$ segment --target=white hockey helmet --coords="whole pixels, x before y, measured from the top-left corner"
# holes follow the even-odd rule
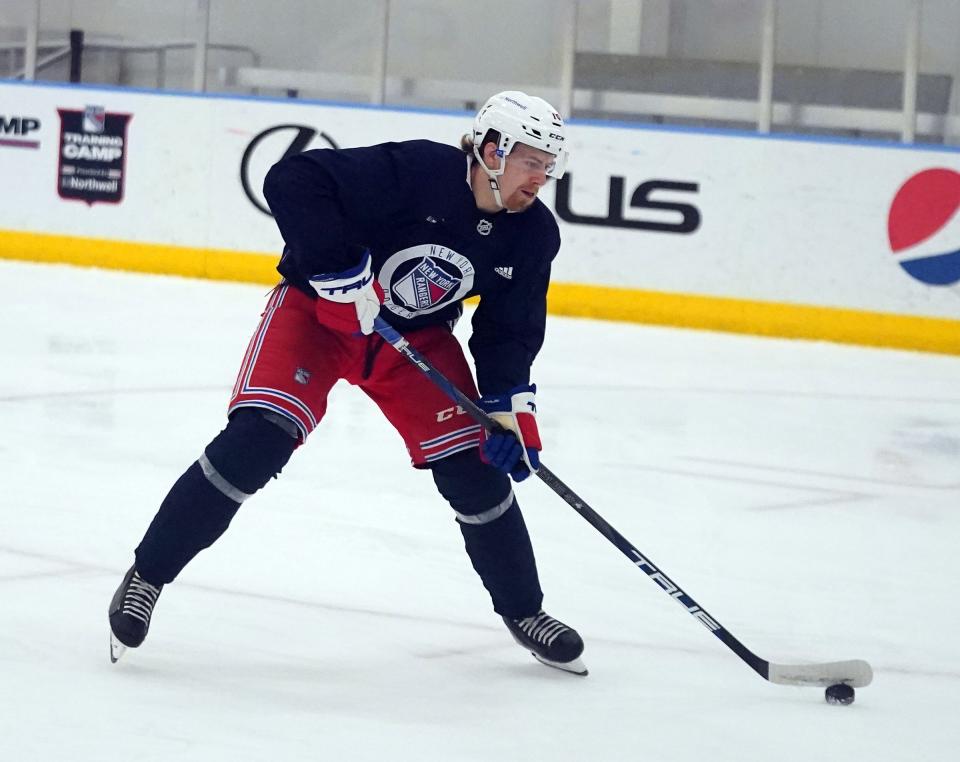
[[[490,97],[476,115],[473,128],[474,154],[491,179],[504,173],[504,162],[495,170],[486,167],[480,153],[481,144],[488,131],[493,130],[500,134],[496,155],[505,159],[518,142],[554,155],[556,159],[546,172],[548,176],[558,179],[564,175],[568,153],[566,145],[566,132],[562,118],[550,104],[541,98],[518,91],[504,91]]]

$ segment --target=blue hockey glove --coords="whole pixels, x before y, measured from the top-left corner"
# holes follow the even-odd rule
[[[536,422],[535,385],[521,385],[502,395],[484,395],[477,404],[504,428],[503,432],[481,432],[480,454],[482,459],[502,472],[507,473],[518,483],[539,469],[539,453],[542,447]]]

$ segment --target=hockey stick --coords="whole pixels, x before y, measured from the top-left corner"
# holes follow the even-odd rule
[[[872,669],[866,661],[856,660],[799,665],[786,665],[769,662],[753,653],[636,548],[542,463],[536,475],[562,498],[635,565],[729,648],[764,679],[778,684],[828,687],[842,682],[855,688],[868,685],[872,680]],[[377,316],[374,326],[378,334],[421,370],[451,399],[480,424],[491,431],[502,430],[501,426],[473,401],[460,391],[399,333],[382,318]]]

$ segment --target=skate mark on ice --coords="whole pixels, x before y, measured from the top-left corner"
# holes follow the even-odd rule
[[[211,392],[224,393],[229,391],[230,387],[222,385],[196,385],[198,386],[122,388],[57,391],[23,394],[9,394],[0,396],[0,403],[12,403],[38,401],[54,399],[71,399],[89,397],[112,396],[157,396],[166,394],[203,393]]]
[[[871,484],[940,491],[947,491],[960,490],[960,482],[948,484],[934,484],[888,480],[850,474],[818,471],[811,469],[800,469],[782,466],[760,464],[699,457],[684,457],[685,460],[715,465],[786,474],[794,474],[802,476],[813,476],[844,481],[853,481]]]
[[[817,486],[726,474],[718,474],[705,471],[700,471],[634,464],[618,463],[616,467],[688,478],[694,478],[790,490],[804,492],[822,493],[823,497],[813,497],[782,502],[764,504],[751,506],[748,510],[757,511],[806,507],[820,507],[833,504],[861,502],[876,499],[876,495],[860,492]]]
[[[676,394],[694,394],[745,397],[800,398],[834,400],[850,400],[858,402],[897,403],[911,404],[920,403],[955,405],[960,404],[960,397],[932,397],[889,395],[863,395],[855,392],[847,393],[792,390],[737,388],[683,387],[669,386],[623,385],[600,386],[594,385],[553,383],[552,388],[596,394],[601,394],[607,392],[632,394],[638,392],[646,392]]]
[[[176,580],[176,589],[196,591],[249,600],[256,600],[306,609],[351,614],[400,621],[445,625],[479,631],[500,631],[500,627],[447,618],[426,616],[386,610],[344,605],[230,588],[181,580]],[[21,575],[24,580],[36,576],[54,576],[58,573],[110,576],[122,576],[122,565],[108,566],[77,561],[61,556],[0,545],[0,553],[61,565],[66,568],[62,571],[33,575],[29,572]]]

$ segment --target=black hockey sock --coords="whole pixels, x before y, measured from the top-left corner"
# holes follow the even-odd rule
[[[142,578],[154,585],[169,584],[196,554],[208,547],[226,530],[241,504],[228,498],[207,479],[199,463],[195,461],[173,486],[163,502],[136,551],[136,567]]]
[[[170,583],[196,554],[213,544],[226,530],[242,502],[280,472],[299,441],[270,417],[275,414],[252,408],[238,410],[231,418],[227,426],[208,446],[199,460],[190,466],[170,490],[136,551],[136,567],[142,578],[155,585]]]
[[[476,525],[458,521],[467,552],[474,567],[492,598],[494,609],[499,615],[511,618],[520,618],[530,616],[540,611],[543,597],[539,582],[535,559],[528,532],[519,507],[514,499],[510,508],[498,518],[488,523]]]
[[[441,459],[431,466],[437,488],[455,511],[471,562],[492,598],[494,610],[502,616],[514,618],[529,616],[539,611],[542,597],[532,546],[522,515],[514,497],[508,477],[480,460],[477,450],[470,450]]]

